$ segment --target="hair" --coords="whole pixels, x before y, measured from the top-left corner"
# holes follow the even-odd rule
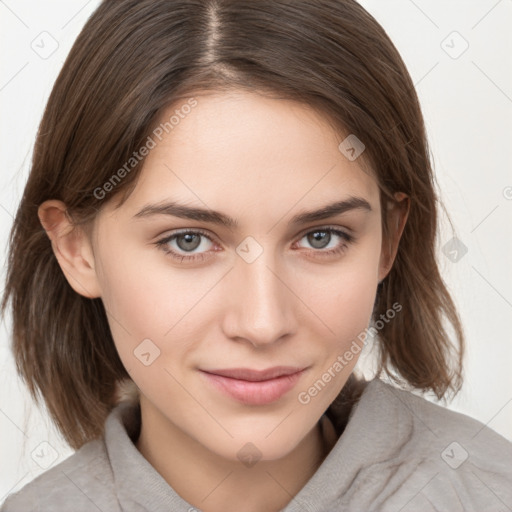
[[[74,225],[88,227],[107,200],[120,197],[119,208],[135,187],[144,157],[111,186],[116,170],[120,170],[147,141],[166,110],[199,92],[242,90],[295,101],[321,112],[340,135],[355,134],[366,146],[358,161],[371,168],[380,189],[383,237],[389,236],[385,205],[400,191],[409,196],[410,209],[393,266],[377,290],[372,318],[379,318],[397,301],[404,310],[378,332],[379,362],[377,373],[424,392],[433,391],[438,398],[460,391],[465,340],[462,325],[455,306],[439,272],[435,251],[439,202],[422,114],[413,82],[396,48],[378,22],[354,0],[261,0],[250,2],[231,0],[104,0],[84,25],[63,66],[51,92],[37,134],[28,180],[10,233],[6,284],[1,306],[2,316],[10,299],[12,307],[12,348],[18,373],[38,404],[41,393],[50,416],[73,449],[102,436],[106,417],[119,400],[119,384],[131,380],[116,350],[101,298],[87,298],[75,292],[65,278],[37,214],[39,205],[49,199],[63,200]],[[453,327],[454,341],[448,336],[447,327]]]

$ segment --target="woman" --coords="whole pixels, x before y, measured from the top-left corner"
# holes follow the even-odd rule
[[[410,76],[385,31],[354,1],[212,1],[126,0],[102,3],[80,33],[55,84],[38,133],[31,172],[13,227],[3,308],[12,300],[14,354],[21,374],[34,397],[40,391],[54,421],[76,453],[8,497],[1,510],[181,510],[185,511],[496,510],[511,506],[511,443],[476,420],[434,405],[410,391],[433,391],[439,399],[461,389],[464,331],[436,263],[437,200],[422,116]],[[353,370],[366,343],[374,343],[380,354],[377,377],[367,382]],[[447,334],[446,322],[454,329],[454,343]]]

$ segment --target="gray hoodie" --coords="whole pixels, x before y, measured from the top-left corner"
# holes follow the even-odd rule
[[[370,512],[374,511],[393,512],[512,512],[512,443],[480,422],[465,415],[451,411],[407,391],[400,390],[378,379],[372,379],[366,386],[358,402],[353,406],[345,429],[316,472],[281,512]],[[43,473],[6,499],[0,512],[79,512],[84,511],[119,512],[149,511],[154,512],[200,512],[177,494],[136,448],[133,440],[137,439],[140,426],[140,407],[132,402],[122,402],[112,410],[106,421],[104,438],[87,443],[67,459]]]

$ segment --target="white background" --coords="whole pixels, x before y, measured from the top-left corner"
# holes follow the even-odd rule
[[[440,249],[452,236],[447,223],[439,241],[439,259],[443,275],[459,308],[468,337],[465,384],[461,392],[447,407],[478,419],[512,441],[512,341],[510,331],[512,316],[512,244],[511,240],[512,202],[512,64],[512,0],[363,0],[362,4],[383,26],[399,50],[417,87],[425,118],[442,198],[454,222],[457,236],[469,251],[455,264]],[[1,68],[0,83],[1,129],[0,252],[5,262],[8,234],[28,174],[30,158],[38,124],[54,81],[75,39],[88,17],[100,3],[96,0],[50,1],[6,0],[0,2],[0,28]],[[44,415],[31,400],[16,374],[10,347],[10,318],[6,318],[0,329],[0,504],[8,493],[18,490],[44,470],[31,457],[32,450],[41,450],[40,443],[48,442],[55,451],[55,465],[73,453]],[[47,59],[41,58],[30,46],[45,30],[58,42],[58,49]],[[467,43],[468,49],[458,56]]]

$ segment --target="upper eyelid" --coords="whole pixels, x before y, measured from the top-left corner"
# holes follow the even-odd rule
[[[325,230],[329,230],[346,232],[347,235],[351,236],[351,234],[352,230],[347,227],[344,227],[332,225],[322,225],[320,226],[307,228],[301,231],[297,236],[301,237],[311,232]]]

